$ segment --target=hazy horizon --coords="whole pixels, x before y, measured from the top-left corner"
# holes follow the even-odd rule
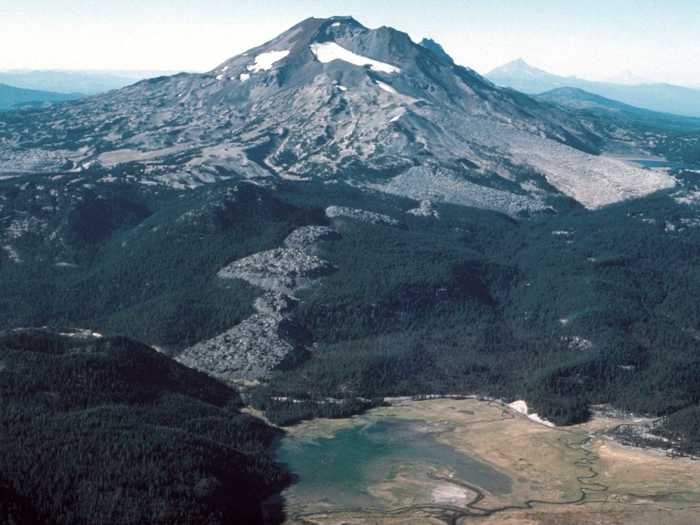
[[[555,0],[534,0],[525,5],[503,0],[447,1],[426,9],[424,2],[390,0],[380,4],[364,0],[350,2],[299,0],[238,1],[235,6],[223,1],[155,0],[148,2],[105,0],[99,3],[71,0],[26,0],[21,6],[0,0],[0,16],[5,21],[0,46],[14,51],[0,56],[0,70],[37,70],[115,72],[143,71],[148,72],[208,71],[225,60],[269,40],[305,18],[350,15],[369,27],[387,25],[408,32],[415,41],[427,36],[442,44],[457,62],[483,73],[521,57],[533,66],[556,74],[602,81],[630,78],[642,81],[700,86],[700,68],[692,67],[700,53],[697,29],[700,25],[700,7],[693,0],[673,0],[663,4],[648,0],[595,0],[582,7]]]

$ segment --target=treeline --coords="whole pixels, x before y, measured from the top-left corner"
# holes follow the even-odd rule
[[[352,397],[342,399],[330,398],[317,398],[304,393],[302,398],[295,398],[275,397],[274,389],[268,390],[264,387],[256,390],[247,400],[254,407],[264,411],[266,416],[272,423],[282,426],[289,426],[304,420],[319,418],[339,419],[362,413],[372,408],[383,406],[383,398],[368,399]]]
[[[660,426],[656,429],[656,433],[671,440],[679,451],[684,454],[700,457],[700,406],[696,405],[685,408],[662,419]]]

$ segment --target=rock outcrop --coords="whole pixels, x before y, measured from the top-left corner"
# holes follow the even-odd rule
[[[263,379],[287,360],[293,360],[303,354],[310,340],[306,331],[296,323],[291,314],[298,303],[295,294],[298,290],[312,285],[314,281],[335,270],[332,265],[315,254],[319,243],[336,239],[340,236],[333,229],[323,226],[305,226],[294,231],[284,241],[284,248],[278,248],[254,254],[234,262],[218,272],[218,276],[223,279],[241,279],[266,291],[254,301],[255,313],[237,325],[216,337],[196,344],[183,351],[177,358],[181,363],[228,382]]]

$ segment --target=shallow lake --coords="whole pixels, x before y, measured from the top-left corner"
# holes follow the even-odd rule
[[[436,441],[436,431],[422,422],[386,417],[376,420],[361,418],[356,426],[337,430],[334,434],[321,437],[305,437],[294,434],[285,438],[280,447],[279,460],[285,463],[299,479],[284,495],[287,503],[293,505],[326,505],[345,508],[381,508],[381,503],[368,492],[367,487],[392,478],[398,465],[413,465],[425,472],[432,466],[448,466],[457,477],[495,494],[507,493],[511,487],[511,479],[487,464]]]

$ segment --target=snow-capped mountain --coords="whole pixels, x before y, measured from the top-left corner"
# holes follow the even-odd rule
[[[307,19],[271,41],[224,62],[208,74],[185,74],[148,80],[114,92],[47,111],[39,111],[0,121],[0,172],[50,171],[68,167],[78,170],[99,166],[124,172],[124,166],[152,182],[187,187],[232,177],[260,180],[272,178],[339,181],[413,198],[440,200],[512,213],[550,209],[570,197],[590,209],[672,186],[674,179],[598,155],[602,139],[564,110],[493,84],[472,70],[455,64],[436,44],[417,45],[405,33],[386,27],[368,29],[352,18]]]

